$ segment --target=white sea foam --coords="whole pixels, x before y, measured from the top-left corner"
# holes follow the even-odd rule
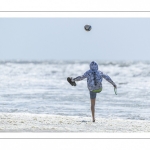
[[[67,83],[66,78],[69,76],[75,77],[81,75],[89,69],[89,62],[73,61],[47,61],[39,62],[33,61],[29,62],[25,61],[4,61],[0,63],[0,90],[0,112],[5,113],[22,113],[43,114],[47,114],[67,116],[91,117],[90,106],[90,100],[89,93],[87,89],[86,80],[77,83],[77,87],[72,87]],[[150,71],[149,62],[98,62],[99,68],[101,71],[109,75],[118,86],[118,95],[115,95],[113,88],[111,84],[104,80],[103,81],[103,91],[97,95],[96,104],[96,117],[111,118],[131,119],[138,120],[150,120],[150,113],[149,109],[150,103],[150,91],[149,93],[150,86],[149,81],[150,83]]]

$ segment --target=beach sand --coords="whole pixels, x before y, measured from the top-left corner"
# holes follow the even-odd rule
[[[90,117],[83,117],[65,116],[53,115],[41,114],[11,113],[1,113],[0,116],[0,132],[103,132],[114,133],[118,132],[122,133],[129,132],[127,133],[138,132],[150,132],[150,121],[140,120],[130,120],[116,119],[112,119],[96,118],[96,122],[94,124],[92,121]]]

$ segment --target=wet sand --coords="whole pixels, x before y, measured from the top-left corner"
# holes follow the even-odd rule
[[[96,118],[96,122],[93,123],[90,117],[79,117],[65,116],[41,114],[36,114],[10,113],[1,113],[0,116],[0,132],[94,132],[115,133],[123,133],[144,132],[150,132],[150,121],[140,120],[132,120],[114,119]]]

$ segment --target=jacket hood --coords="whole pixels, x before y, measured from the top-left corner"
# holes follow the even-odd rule
[[[95,71],[99,70],[98,69],[98,66],[96,62],[92,61],[90,64],[90,70]]]

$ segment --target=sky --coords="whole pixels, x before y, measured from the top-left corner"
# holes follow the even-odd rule
[[[133,60],[149,60],[150,54],[150,18],[0,18],[0,60],[91,60],[105,60],[116,61],[125,60],[129,61]],[[91,31],[88,32],[84,30],[84,25],[90,24],[92,27]]]

